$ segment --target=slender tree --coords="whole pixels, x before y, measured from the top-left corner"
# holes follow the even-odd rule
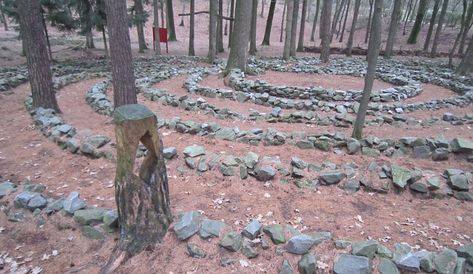
[[[343,8],[346,0],[337,0],[336,2],[335,11],[331,25],[331,42],[332,40],[333,35],[336,31],[336,26]]]
[[[471,29],[473,22],[473,1],[469,1],[469,7],[463,25],[464,23],[464,32],[462,32],[459,48],[458,52],[459,54],[463,54],[464,49],[466,41],[467,34],[468,34],[470,29]]]
[[[165,22],[165,18],[164,14],[165,4],[164,0],[158,0],[160,1],[160,5],[161,9],[160,7],[161,17],[161,25],[164,29],[165,25],[166,27]]]
[[[189,48],[188,55],[191,56],[195,56],[194,42],[195,28],[195,13],[195,0],[190,0],[190,20],[189,43]]]
[[[220,52],[224,52],[223,37],[223,0],[219,0],[218,5],[218,14],[219,14],[217,22],[217,51]]]
[[[175,28],[174,20],[173,5],[173,1],[171,0],[166,0],[167,16],[168,41],[177,41],[176,33]]]
[[[55,93],[53,89],[52,74],[46,43],[44,27],[42,23],[42,16],[40,12],[40,6],[39,1],[33,0],[17,0],[16,2],[23,42],[24,42],[27,62],[28,72],[34,108],[50,108],[60,113],[60,110],[56,100]]]
[[[440,5],[441,0],[435,0],[434,6],[430,20],[429,26],[426,38],[424,44],[423,51],[428,51],[430,43],[431,38],[436,20],[437,15]]]
[[[146,22],[147,18],[147,13],[145,13],[143,6],[142,0],[134,0],[134,15],[133,20],[136,26],[137,30],[138,42],[139,48],[139,52],[144,52],[147,48],[145,39],[144,34],[144,26]]]
[[[339,42],[343,42],[344,35],[346,27],[347,20],[349,11],[350,9],[350,5],[351,1],[347,1],[347,5],[345,15],[342,29]]]
[[[313,22],[311,33],[311,36],[310,41],[313,42],[315,41],[315,33],[318,17],[320,10],[320,0],[317,0],[316,3],[316,9]]]
[[[384,54],[385,58],[391,58],[393,50],[394,43],[396,39],[397,31],[401,16],[402,0],[395,0],[394,3],[393,10],[391,15],[391,19],[390,23],[388,36],[386,44],[385,52]]]
[[[128,104],[136,104],[137,102],[135,81],[133,68],[131,48],[128,24],[128,19],[125,0],[106,0],[107,23],[109,33],[111,64],[112,62],[112,78],[114,94],[114,106],[117,107]]]
[[[232,20],[231,22],[230,20],[229,27],[228,44],[229,49],[231,46],[231,42],[233,30],[234,24],[234,20]],[[234,17],[235,11],[235,0],[230,0],[230,17]]]
[[[3,0],[0,0],[0,18],[3,23],[4,27],[4,30],[7,31],[8,31],[8,24],[7,19],[4,13],[3,8]]]
[[[293,15],[291,23],[291,25],[290,46],[290,55],[291,57],[295,57],[296,55],[296,44],[297,32],[297,28],[299,9],[299,5],[300,1],[298,0],[294,0]]]
[[[462,2],[463,4],[463,8],[461,18],[461,23],[459,32],[449,53],[449,61],[448,63],[449,67],[453,67],[453,60],[454,54],[459,43],[461,39],[462,35],[462,34],[465,30],[465,25],[466,15],[468,8],[468,4],[467,0],[463,0]],[[473,5],[469,6],[472,7]]]
[[[431,53],[431,57],[435,57],[435,56],[437,49],[440,36],[444,22],[448,6],[448,0],[443,0],[442,9],[440,13],[439,19],[433,42],[432,45]]]
[[[155,42],[154,40],[155,46],[154,44],[155,50],[155,55],[161,55],[160,37],[159,30],[160,27],[159,22],[159,13],[158,0],[153,0],[153,18],[154,32]]]
[[[261,0],[261,5],[262,9],[261,7],[260,17],[262,17],[263,19],[264,15],[265,1],[266,0]]]
[[[366,114],[369,101],[370,101],[371,93],[375,76],[377,63],[378,58],[380,49],[381,37],[382,20],[383,0],[375,0],[372,26],[368,49],[368,65],[366,75],[365,74],[364,86],[361,100],[354,126],[352,136],[353,138],[360,139],[362,138],[362,133]]]
[[[371,23],[373,12],[373,1],[375,0],[369,0],[369,4],[370,6],[369,10],[369,14],[367,26],[366,30],[364,43],[368,43],[369,36],[371,27]]]
[[[403,31],[403,35],[406,35],[406,30],[407,24],[409,20],[410,16],[413,11],[413,0],[409,0],[408,4],[407,5],[407,12],[405,12],[404,21]]]
[[[320,32],[322,48],[320,58],[323,63],[327,63],[329,61],[330,51],[331,30],[330,25],[332,5],[332,0],[325,0],[323,1],[322,2],[321,19],[320,26]]]
[[[428,0],[420,0],[415,22],[408,39],[407,42],[409,44],[416,44],[417,42],[417,37],[421,29],[422,24],[428,4]]]
[[[246,71],[247,67],[248,42],[250,34],[250,28],[252,9],[252,5],[249,5],[243,1],[236,1],[235,12],[235,23],[231,41],[231,47],[227,64],[225,69],[225,73],[228,74],[231,69],[237,68],[244,72]]]
[[[282,18],[281,20],[280,35],[280,41],[282,44],[283,40],[284,26],[286,11],[287,6],[287,2],[284,3]]]
[[[250,45],[249,54],[252,55],[256,55],[257,50],[256,45],[256,41],[257,23],[257,19],[258,15],[257,10],[258,4],[258,0],[252,0],[252,15],[251,20],[250,39]]]
[[[187,9],[185,9],[187,1],[182,1],[182,12],[180,13],[185,13],[185,10]],[[184,26],[184,18],[182,15],[181,19],[181,23],[180,21],[179,26]]]
[[[303,0],[301,18],[300,29],[298,42],[297,51],[299,52],[303,52],[304,50],[304,42],[305,26],[307,10],[307,0]]]
[[[271,0],[266,25],[264,37],[262,43],[262,45],[270,45],[270,38],[272,26],[272,22],[273,22],[275,8],[276,4],[276,0]]]
[[[473,72],[473,36],[470,40],[467,50],[459,65],[456,70],[457,73],[461,75],[471,75]]]
[[[346,54],[347,56],[351,56],[352,52],[354,36],[356,30],[356,26],[359,13],[360,6],[361,0],[356,0],[355,2],[353,18],[352,17],[352,22],[350,31],[347,43],[347,47]]]
[[[217,47],[216,49],[217,44],[216,39],[217,21],[218,7],[218,0],[210,0],[210,4],[209,29],[209,49],[207,58],[209,63],[213,63],[215,60]]]
[[[285,60],[289,60],[290,56],[290,50],[291,36],[293,15],[294,5],[294,1],[292,0],[286,0],[286,20],[285,37],[284,41],[283,58]]]

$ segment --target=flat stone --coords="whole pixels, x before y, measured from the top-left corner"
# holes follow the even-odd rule
[[[347,176],[345,172],[334,170],[336,171],[332,171],[320,173],[319,180],[324,183],[328,185],[340,183],[339,182],[342,180]]]
[[[85,201],[79,198],[79,193],[77,192],[71,192],[68,196],[64,201],[63,203],[63,207],[64,211],[70,214],[74,214],[75,211],[82,209],[86,207],[86,205]]]
[[[41,195],[38,194],[34,196],[28,201],[27,208],[32,211],[33,211],[37,209],[42,209],[46,207],[47,205],[47,200]]]
[[[378,244],[378,247],[376,253],[381,257],[385,258],[389,258],[389,259],[393,258],[393,252],[388,249],[388,248],[381,244]]]
[[[262,225],[258,220],[254,219],[245,227],[246,228],[242,231],[242,235],[248,238],[253,240],[254,239],[259,235],[262,227]]]
[[[236,232],[232,231],[227,233],[226,233],[222,239],[219,243],[219,245],[230,251],[236,252],[237,251],[241,248],[242,244],[242,240],[240,234]]]
[[[198,212],[194,211],[187,211],[189,212],[184,212],[179,218],[175,225],[174,225],[173,229],[176,235],[179,240],[185,240],[189,238],[199,231],[201,224],[201,216]]]
[[[118,107],[115,109],[113,118],[115,123],[121,123],[129,121],[141,120],[147,118],[152,117],[154,116],[153,112],[146,107],[146,106],[139,104],[127,104],[129,105],[125,105]]]
[[[98,152],[94,146],[86,142],[85,142],[81,144],[80,148],[80,152],[83,154],[94,158],[98,158]]]
[[[266,225],[263,229],[263,232],[267,234],[271,239],[274,244],[280,244],[285,243],[285,238],[284,233],[283,226],[279,224],[272,224],[267,226]]]
[[[56,200],[50,200],[46,208],[46,213],[49,214],[55,212],[57,212],[63,209],[63,205],[65,200],[64,198],[60,198]]]
[[[431,154],[431,152],[430,147],[426,145],[421,145],[423,146],[417,146],[413,147],[413,154],[414,158],[419,159],[429,159]]]
[[[195,157],[203,155],[207,154],[206,153],[206,151],[204,147],[200,146],[194,144],[194,145],[189,146],[185,148],[183,152],[185,156],[190,157]]]
[[[468,243],[470,244],[466,244],[457,248],[456,251],[459,257],[465,258],[469,263],[473,265],[473,243]]]
[[[222,175],[227,176],[233,176],[235,175],[235,171],[233,167],[224,165],[225,164],[223,164],[219,166],[219,170]]]
[[[297,157],[292,157],[291,160],[291,165],[295,167],[300,169],[304,169],[307,168],[308,164],[303,160]]]
[[[457,253],[454,251],[450,249],[444,249],[443,251],[437,254],[435,254],[433,261],[435,270],[440,274],[453,274],[457,263]]]
[[[245,164],[247,168],[252,169],[256,166],[259,160],[259,156],[256,153],[252,152],[248,152],[242,159],[243,163]]]
[[[20,208],[27,208],[28,202],[37,194],[30,192],[20,192],[14,199],[14,203],[15,207]]]
[[[420,262],[421,258],[410,252],[403,256],[395,257],[395,264],[401,269],[415,272],[419,272],[420,270]]]
[[[454,274],[464,274],[466,271],[466,260],[463,258],[458,257],[457,260],[456,268],[455,269]]]
[[[14,183],[7,181],[4,182],[0,183],[0,199],[2,199],[2,198],[10,193],[15,191],[17,187]]]
[[[222,163],[227,166],[238,166],[239,164],[238,158],[236,158],[236,157],[232,155],[229,155],[225,157]]]
[[[352,243],[352,254],[358,256],[363,256],[367,257],[371,259],[373,258],[378,249],[378,242],[374,240],[369,240],[365,241],[361,241]]]
[[[211,237],[219,237],[221,232],[225,226],[226,225],[222,222],[217,220],[204,219],[199,230],[199,236],[205,239]]]
[[[222,128],[215,133],[215,138],[217,139],[230,141],[234,141],[236,138],[236,134],[233,128]]]
[[[411,177],[411,173],[409,170],[396,165],[392,165],[391,167],[391,171],[393,183],[397,186],[402,189],[403,188],[406,186],[408,181]]]
[[[301,274],[311,274],[315,273],[317,266],[317,264],[316,259],[314,255],[310,253],[306,253],[306,254],[302,256],[298,263],[298,269]]]
[[[379,157],[381,154],[381,152],[377,149],[372,148],[368,147],[362,147],[362,154],[367,156],[374,157]]]
[[[91,225],[101,223],[103,219],[105,214],[108,210],[109,209],[101,208],[90,208],[92,209],[88,209],[78,210],[74,212],[74,217],[73,217],[75,221],[83,225]]]
[[[177,149],[174,147],[168,147],[163,149],[163,156],[164,158],[169,160],[172,159],[177,156]]]
[[[448,160],[449,156],[449,150],[446,148],[436,148],[432,154],[432,160],[435,161],[443,161]]]
[[[263,181],[263,182],[271,180],[275,177],[276,173],[276,171],[273,167],[269,166],[264,166],[255,170],[255,178],[259,181]]]
[[[440,188],[440,181],[439,177],[431,177],[427,179],[426,178],[426,182],[429,190],[436,190]]]
[[[113,210],[108,210],[104,213],[102,221],[106,229],[110,231],[115,229],[119,227],[118,224],[119,224],[118,219],[118,211],[115,209],[111,209]]]
[[[336,248],[339,249],[344,249],[350,246],[352,242],[348,240],[335,240],[334,243]]]
[[[95,148],[99,148],[105,145],[111,141],[111,140],[108,136],[98,135],[93,135],[95,136],[91,136],[86,139],[86,142],[90,144]]]
[[[293,269],[288,260],[285,259],[283,262],[281,267],[279,271],[279,274],[293,274]]]
[[[424,271],[429,273],[434,271],[435,269],[435,267],[433,261],[435,254],[433,253],[429,253],[429,254],[420,259],[420,269]]]
[[[383,258],[382,257],[378,266],[378,270],[380,274],[400,274],[400,273],[398,269],[394,263],[389,259]]]
[[[187,246],[187,253],[190,257],[197,258],[202,259],[200,258],[205,258],[207,254],[206,253],[204,250],[197,245],[192,243],[188,242],[186,248]]]
[[[82,235],[90,239],[98,240],[102,240],[106,238],[105,237],[102,232],[98,231],[98,230],[90,226],[83,226],[82,229]]]
[[[371,269],[370,261],[368,258],[361,256],[357,256],[345,254],[340,254],[334,263],[334,270],[333,270],[335,274],[371,274]]]
[[[464,174],[456,174],[449,177],[449,183],[452,188],[452,189],[457,190],[464,191],[462,190],[468,191],[469,189],[469,182],[467,176]]]
[[[468,153],[473,151],[473,142],[470,141],[462,138],[456,138],[452,140],[450,144],[452,151],[452,152],[459,153]]]
[[[359,141],[357,139],[351,138],[347,141],[347,148],[348,154],[354,154],[358,153],[361,149],[361,145]]]
[[[46,186],[45,186],[41,184],[37,184],[29,183],[24,186],[24,191],[31,192],[42,193],[46,190]]]
[[[311,236],[303,234],[299,234],[301,235],[292,236],[294,237],[290,238],[286,245],[286,250],[290,253],[297,254],[301,255],[307,253],[312,247],[315,243],[315,241]]]
[[[315,149],[315,147],[313,143],[309,141],[305,140],[301,140],[296,142],[296,146],[301,149]]]
[[[241,251],[243,255],[249,259],[257,257],[259,254],[256,248],[252,247],[250,243],[246,241],[245,241],[242,246],[242,250]]]
[[[332,239],[332,235],[331,232],[325,231],[321,231],[323,232],[314,232],[306,233],[313,238],[315,246],[316,245],[317,245],[323,242],[323,241],[330,240]]]
[[[423,193],[428,193],[428,189],[427,185],[422,182],[416,182],[409,185],[409,187],[410,189],[416,192]]]

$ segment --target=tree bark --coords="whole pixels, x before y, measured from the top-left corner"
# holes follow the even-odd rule
[[[158,0],[153,0],[153,16],[154,20],[153,21],[154,27],[155,45],[154,44],[155,50],[155,55],[161,55],[160,37],[159,32],[160,25],[159,24],[159,15],[158,4]]]
[[[407,42],[409,44],[416,44],[417,42],[417,37],[421,29],[423,18],[424,18],[428,3],[428,0],[420,0],[418,9],[415,22],[408,39]]]
[[[289,60],[290,56],[290,52],[291,34],[292,22],[293,18],[294,2],[293,0],[286,0],[286,20],[285,37],[284,41],[283,58],[285,60]]]
[[[313,42],[315,41],[315,32],[318,19],[318,17],[320,10],[320,0],[317,0],[316,3],[316,11],[314,17],[311,33],[311,36],[310,41]]]
[[[296,55],[296,44],[297,32],[297,28],[299,9],[299,0],[293,0],[294,2],[293,15],[291,23],[292,23],[291,29],[290,46],[290,55],[291,57],[295,57]]]
[[[340,38],[339,42],[343,42],[344,35],[346,27],[347,20],[350,7],[350,2],[352,1],[348,1],[347,4],[347,6],[344,19],[343,25]]]
[[[445,16],[447,11],[448,5],[449,0],[443,0],[442,10],[441,11],[439,17],[439,19],[436,31],[432,45],[431,53],[431,57],[435,57],[437,50],[439,40],[443,25],[445,20]]]
[[[276,3],[276,0],[271,0],[270,4],[269,11],[266,24],[265,32],[263,40],[262,45],[270,45],[270,40],[272,25]]]
[[[138,38],[139,52],[144,52],[147,48],[145,39],[144,34],[144,27],[145,21],[143,5],[142,0],[134,0],[135,13],[138,19],[136,23],[137,33]]]
[[[356,0],[355,3],[354,12],[351,25],[350,32],[347,43],[347,49],[346,54],[347,56],[351,56],[352,54],[353,43],[355,31],[356,31],[356,26],[359,13],[359,11],[361,0]]]
[[[136,104],[137,102],[135,82],[132,59],[132,56],[130,40],[128,24],[128,19],[126,7],[126,1],[122,0],[106,0],[107,25],[108,27],[110,47],[110,52],[112,67],[112,78],[114,94],[114,106],[116,108],[122,105],[131,104]]]
[[[257,19],[258,15],[257,10],[258,4],[258,0],[252,0],[252,15],[251,20],[250,39],[250,45],[249,54],[252,55],[256,55],[257,50],[256,45]]]
[[[406,27],[409,20],[410,15],[413,9],[412,7],[413,1],[414,0],[409,0],[408,4],[408,8],[406,14],[405,12],[404,22],[403,31],[403,35],[406,35]]]
[[[209,43],[208,62],[212,64],[215,60],[216,56],[216,47],[217,45],[216,40],[217,22],[218,4],[218,0],[210,0],[210,4],[209,35]]]
[[[165,5],[164,0],[160,0],[161,12],[161,25],[163,28],[168,24],[165,24],[164,18],[165,20],[164,11]]]
[[[468,3],[467,0],[463,0],[462,2],[463,4],[463,8],[461,18],[461,24],[459,32],[449,53],[449,61],[448,63],[449,67],[453,67],[453,60],[454,54],[459,43],[461,39],[463,31],[464,31],[465,24],[464,23],[466,19],[466,15],[468,7]]]
[[[90,49],[94,49],[95,48],[95,44],[94,43],[92,30],[89,30],[86,34],[86,48]]]
[[[5,32],[6,31],[8,31],[9,27],[8,29],[8,24],[7,19],[4,14],[3,9],[3,3],[2,5],[3,0],[0,0],[0,12],[1,20],[3,23]]]
[[[260,17],[263,18],[264,16],[265,1],[266,0],[261,0],[261,5],[262,3],[261,8]]]
[[[341,13],[346,0],[338,0],[337,2],[336,0],[335,14],[334,12],[333,20],[331,24],[331,42],[332,40],[333,35],[336,31],[336,26],[339,19],[339,17]]]
[[[330,26],[331,26],[330,22],[331,18],[332,2],[332,0],[323,0],[322,3],[321,17],[320,28],[321,40],[322,48],[320,58],[322,62],[323,63],[327,63],[329,61],[330,51],[331,30]]]
[[[465,24],[464,29],[465,30],[462,34],[460,42],[459,50],[458,52],[459,54],[463,54],[464,49],[467,35],[472,25],[473,15],[473,2],[470,1],[468,10],[464,23]]]
[[[231,47],[228,60],[227,65],[225,69],[225,73],[228,74],[231,69],[237,68],[246,73],[247,66],[248,42],[250,34],[250,28],[252,9],[252,5],[248,5],[247,3],[243,3],[243,1],[236,1],[234,30],[232,36],[231,43]]]
[[[223,37],[223,15],[224,17],[223,10],[223,0],[219,0],[218,5],[218,12],[220,16],[218,17],[217,24],[217,48],[218,52],[224,52]]]
[[[350,2],[348,1],[342,1],[342,4],[340,14],[338,17],[338,23],[337,21],[338,27],[338,29],[336,26],[335,33],[337,34],[336,36],[337,40],[340,34],[341,27],[342,21],[344,16],[343,15],[347,6],[347,2]]]
[[[167,15],[168,35],[168,41],[177,41],[177,39],[175,29],[174,19],[173,8],[173,4],[172,0],[166,0]]]
[[[435,2],[434,6],[430,20],[429,26],[423,49],[423,51],[428,51],[428,50],[430,43],[431,38],[435,24],[437,15],[439,8],[441,0],[435,0]]]
[[[228,45],[229,49],[231,47],[231,43],[233,31],[234,26],[234,22],[233,20],[229,22],[229,32],[228,41]],[[233,19],[235,12],[235,0],[229,0],[231,1],[230,8],[230,17],[232,17]]]
[[[189,43],[189,50],[188,55],[191,56],[195,56],[194,42],[195,30],[195,14],[194,16],[195,10],[195,0],[190,0],[190,20]]]
[[[307,12],[307,0],[303,0],[301,18],[300,29],[298,42],[297,51],[299,52],[303,52],[304,50],[304,40],[305,28],[305,24]]]
[[[471,75],[473,71],[473,36],[470,40],[467,50],[458,67],[457,68],[456,73],[460,74],[461,75]]]
[[[395,0],[391,17],[388,36],[386,44],[385,52],[384,56],[387,58],[391,58],[395,41],[396,41],[396,37],[399,23],[401,16],[402,0]]]
[[[353,130],[352,137],[358,139],[358,140],[362,138],[362,133],[366,115],[368,104],[370,100],[371,93],[375,76],[377,63],[378,58],[380,49],[381,37],[382,21],[381,19],[383,7],[383,0],[375,0],[372,27],[371,29],[372,33],[369,42],[367,60],[368,58],[368,64],[367,71],[365,76],[363,92],[360,104],[354,126]]]
[[[284,5],[283,9],[283,13],[281,22],[280,35],[280,43],[284,42],[283,41],[284,25],[286,12],[287,6],[287,2],[285,2]]]
[[[373,11],[373,1],[375,0],[369,0],[369,5],[370,5],[368,21],[366,30],[364,44],[368,43],[369,36],[371,27],[371,22]]]
[[[53,58],[51,46],[49,38],[49,35],[45,18],[43,13],[41,13],[41,16],[43,28],[45,34],[47,47],[48,51],[48,53],[50,61],[51,61],[55,60]]]
[[[108,59],[109,57],[109,53],[107,43],[107,41],[105,27],[103,27],[102,32],[102,36],[104,44],[105,57]]]
[[[182,6],[182,13],[185,13],[185,10],[186,4],[188,2],[184,1],[183,1]],[[185,26],[184,23],[184,17],[181,17],[181,21],[179,25],[180,26]]]
[[[19,21],[23,40],[25,46],[27,63],[28,73],[33,101],[33,107],[36,108],[40,107],[54,109],[55,111],[60,112],[56,99],[52,79],[52,72],[50,66],[50,61],[47,49],[44,25],[42,23],[43,17],[40,11],[40,5],[39,1],[33,0],[17,0]]]

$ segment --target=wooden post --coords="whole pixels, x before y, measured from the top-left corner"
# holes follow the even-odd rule
[[[102,268],[102,273],[111,273],[125,261],[148,247],[153,246],[163,238],[172,220],[171,211],[169,205],[169,194],[165,163],[162,154],[162,142],[158,134],[155,115],[145,106],[137,104],[119,106],[115,109],[114,116],[117,150],[117,162],[115,184],[115,196],[118,210],[120,229],[120,239],[107,264]],[[133,172],[137,148],[140,142],[147,148],[148,152],[140,168],[138,176]]]

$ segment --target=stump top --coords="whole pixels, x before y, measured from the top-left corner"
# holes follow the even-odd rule
[[[146,107],[146,106],[139,104],[131,104],[127,105],[124,105],[119,107],[115,109],[114,114],[114,122],[117,123],[122,123],[128,121],[133,121],[140,120],[154,116],[153,112]]]

